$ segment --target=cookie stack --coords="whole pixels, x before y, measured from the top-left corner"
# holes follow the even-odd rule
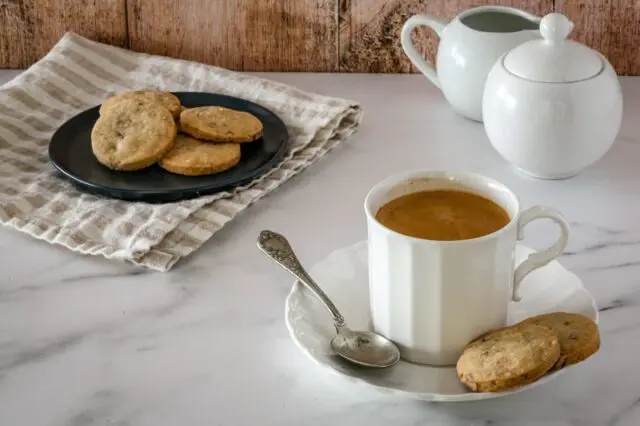
[[[263,125],[256,117],[248,113],[217,106],[185,108],[176,96],[167,92],[142,90],[121,93],[106,100],[100,107],[100,116],[93,127],[91,135],[92,151],[99,162],[112,170],[131,171],[143,169],[156,163],[168,172],[190,176],[208,175],[228,170],[240,161],[241,153],[240,144],[254,141],[262,137]]]
[[[479,337],[468,344],[457,363],[457,373],[459,378],[470,390],[478,392],[498,392],[508,390],[534,382],[548,373],[582,361],[594,354],[600,347],[600,338],[598,326],[594,321],[580,314],[561,312],[556,312],[530,318],[512,326],[492,331]]]

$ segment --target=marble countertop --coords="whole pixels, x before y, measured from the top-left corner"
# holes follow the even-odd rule
[[[455,116],[438,91],[420,76],[374,75],[267,74],[263,75],[307,90],[359,100],[365,111],[362,129],[343,146],[251,208],[213,237],[201,250],[168,273],[155,273],[101,258],[84,257],[5,228],[0,231],[0,426],[46,426],[305,425],[402,425],[637,426],[640,422],[640,239],[640,78],[622,78],[625,101],[624,123],[617,142],[605,158],[579,176],[565,181],[538,181],[516,174],[491,148],[481,125]],[[312,265],[334,250],[367,238],[362,203],[369,188],[387,175],[406,169],[433,168],[473,170],[504,182],[519,195],[524,206],[547,203],[563,212],[572,223],[572,237],[561,263],[579,275],[596,298],[601,310],[602,348],[594,357],[548,384],[509,397],[474,403],[427,403],[390,396],[327,373],[299,351],[289,337],[283,321],[284,302],[293,280],[256,250],[255,241],[259,231],[266,228],[285,233],[307,265]],[[542,223],[539,232],[529,231],[526,243],[540,248],[553,239]],[[0,71],[0,83],[10,79],[16,72]]]

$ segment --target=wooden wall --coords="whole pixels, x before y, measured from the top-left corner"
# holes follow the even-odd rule
[[[414,13],[427,12],[449,19],[465,8],[485,4],[500,4],[518,7],[541,15],[555,9],[568,15],[577,24],[572,37],[597,49],[609,57],[619,73],[625,75],[640,75],[640,0],[206,0],[0,0],[0,68],[25,68],[43,56],[65,31],[72,30],[92,39],[140,51],[205,62],[233,69],[250,71],[385,72],[416,72],[400,49],[399,32],[404,21]],[[432,57],[437,45],[436,37],[421,29],[415,36],[426,56]]]

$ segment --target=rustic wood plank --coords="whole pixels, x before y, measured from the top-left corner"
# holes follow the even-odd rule
[[[154,0],[128,0],[128,12],[131,48],[135,50],[208,63],[228,68],[249,71],[337,71],[337,25],[336,20],[337,0]]]
[[[126,47],[126,15],[125,0],[0,0],[0,68],[25,68],[45,55],[65,32],[71,30],[94,40]]]
[[[444,19],[451,19],[465,9],[487,4],[512,6],[540,15],[553,11],[553,0],[382,0],[341,0],[339,11],[340,33],[340,72],[368,72],[381,73],[394,72],[407,73],[416,71],[402,50],[400,43],[400,32],[403,24],[411,16],[418,13],[429,13]],[[419,28],[414,36],[416,47],[432,61],[437,50],[438,38],[426,28]]]
[[[25,14],[24,5],[20,2],[14,1],[0,0],[0,68],[22,68],[28,63],[29,51],[28,41],[30,36],[24,33],[33,26],[28,23],[29,16]]]
[[[640,1],[636,0],[556,0],[556,10],[567,15],[575,23],[575,28],[571,35],[572,39],[582,42],[597,50],[607,57],[620,75],[640,75]]]

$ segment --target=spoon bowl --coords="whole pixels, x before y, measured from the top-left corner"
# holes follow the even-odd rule
[[[341,357],[353,363],[363,366],[380,368],[389,367],[397,363],[400,358],[400,352],[395,344],[377,333],[366,331],[354,331],[348,328],[343,317],[334,304],[303,268],[285,237],[272,231],[265,230],[260,233],[257,244],[261,251],[282,267],[293,275],[319,298],[323,304],[332,315],[337,334],[330,342],[332,350]]]
[[[364,331],[354,331],[343,328],[331,341],[331,347],[336,354],[347,360],[360,365],[368,367],[388,367],[397,363],[400,358],[400,354],[398,348],[391,342],[387,339],[375,333]]]

